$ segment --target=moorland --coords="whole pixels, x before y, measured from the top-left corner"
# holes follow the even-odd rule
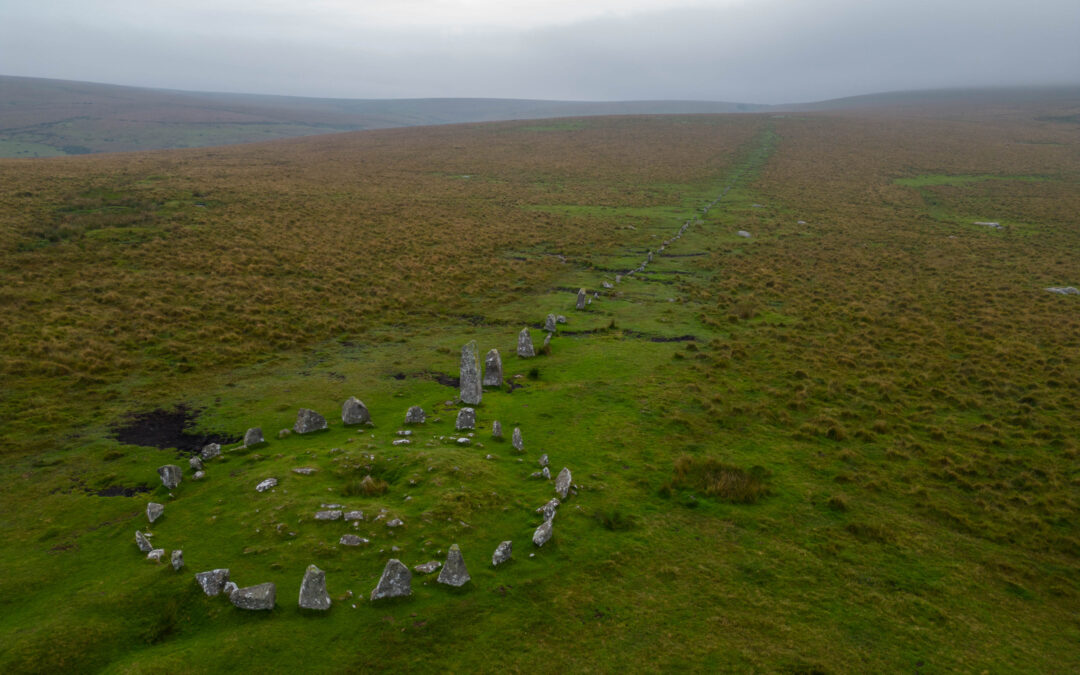
[[[1079,669],[1078,395],[1079,297],[1044,290],[1080,284],[1078,98],[925,101],[825,112],[575,118],[364,131],[236,146],[0,162],[0,290],[3,300],[0,489],[0,667],[6,672],[78,671],[157,672],[404,670],[494,671],[1067,672]],[[502,352],[508,385],[485,391],[472,444],[453,444],[460,348],[470,340]],[[473,581],[453,590],[417,574],[408,600],[367,601],[388,557],[413,565],[442,558],[454,542],[461,547]],[[273,612],[246,612],[202,593],[192,574],[224,566],[241,585],[275,582],[279,599]],[[577,492],[559,509],[551,542],[538,549],[529,540],[552,484],[532,476],[541,453],[572,470]],[[160,464],[181,464],[210,437],[225,443],[203,478],[166,491],[154,472]],[[333,608],[318,614],[297,609],[295,597],[308,564],[325,569]],[[403,520],[399,529],[370,518],[355,527],[312,519],[325,501]],[[513,355],[519,330],[527,326],[538,344],[547,313],[566,315],[546,352],[527,360]],[[147,561],[132,541],[135,530],[152,530],[155,544],[184,550],[184,571]],[[278,438],[303,406],[327,415],[329,431]],[[375,426],[346,429],[336,412],[350,395],[366,402]],[[429,411],[411,446],[392,445],[412,404]],[[523,430],[524,453],[489,436],[493,420]],[[266,430],[267,446],[243,449],[235,441],[253,425]],[[493,569],[490,554],[503,539],[514,540],[514,561]],[[144,421],[169,419],[186,425],[151,439]],[[165,503],[165,516],[148,525],[146,502]],[[345,531],[371,540],[364,548],[338,545]],[[583,310],[574,309],[579,287],[599,295]],[[280,479],[274,492],[253,490],[267,476]],[[652,253],[647,269],[624,277]]]

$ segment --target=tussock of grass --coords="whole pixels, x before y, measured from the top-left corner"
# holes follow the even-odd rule
[[[756,466],[746,470],[722,462],[714,458],[701,458],[684,455],[674,461],[674,476],[670,483],[671,488],[698,490],[706,496],[733,503],[748,504],[754,503],[770,493],[766,483],[769,473],[764,467]]]

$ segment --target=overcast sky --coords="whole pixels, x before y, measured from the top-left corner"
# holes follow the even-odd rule
[[[353,98],[442,97],[496,97],[592,100],[683,99],[774,103],[807,101],[883,91],[960,86],[1080,83],[1080,0],[105,0],[0,0],[0,74],[57,78],[178,89]]]

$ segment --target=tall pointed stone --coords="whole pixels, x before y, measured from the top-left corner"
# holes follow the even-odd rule
[[[478,348],[476,341],[471,341],[462,347],[460,365],[460,398],[466,405],[479,405],[482,397],[482,387]]]
[[[370,595],[370,602],[385,598],[402,597],[411,595],[411,573],[407,567],[397,559],[390,559],[387,563],[376,587]]]
[[[326,589],[325,572],[314,565],[309,565],[303,578],[299,594],[299,607],[303,609],[328,610],[332,604]]]
[[[456,587],[460,587],[467,583],[471,578],[466,568],[459,546],[455,543],[449,549],[446,561],[442,568],[437,580],[440,583]]]
[[[503,383],[503,378],[501,356],[497,349],[492,348],[487,354],[485,358],[483,381],[483,386],[490,386],[501,387]]]
[[[519,333],[517,349],[517,356],[524,358],[535,357],[535,351],[527,326]]]
[[[587,294],[585,289],[581,288],[578,293],[577,298],[576,305],[576,309],[581,310],[585,309],[586,303],[586,296]]]

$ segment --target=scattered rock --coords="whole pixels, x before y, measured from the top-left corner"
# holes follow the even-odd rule
[[[977,221],[973,224],[987,227],[998,230],[1003,229],[999,222]]]
[[[512,434],[512,446],[518,451],[524,451],[522,434],[520,428],[515,427]]]
[[[396,439],[392,441],[392,445],[397,446],[401,446],[410,445],[412,441],[407,438],[402,438],[400,439]]]
[[[586,305],[586,296],[587,294],[585,288],[580,288],[577,295],[576,306],[576,310],[583,310]]]
[[[147,559],[156,562],[160,562],[165,554],[165,549],[152,549],[147,555]]]
[[[398,430],[397,433],[398,436],[410,436],[414,433],[413,432],[412,430]]]
[[[299,475],[303,475],[307,476],[315,474],[318,470],[313,467],[297,467],[292,469],[292,472]]]
[[[164,486],[169,489],[175,489],[180,483],[182,479],[182,471],[179,466],[170,464],[159,467],[157,471]]]
[[[276,601],[276,587],[274,583],[269,582],[261,584],[233,590],[229,595],[230,602],[238,608],[248,610],[272,610]]]
[[[363,520],[364,516],[363,511],[359,510],[351,510],[345,512],[343,516],[345,521],[356,521]]]
[[[248,429],[245,433],[243,442],[244,448],[254,448],[262,446],[266,443],[261,427],[254,427]],[[282,429],[278,434],[279,439],[288,436],[291,432],[286,429]]]
[[[200,457],[194,456],[189,459],[189,465],[192,470],[196,471],[200,471],[204,469],[203,463]]]
[[[497,567],[499,565],[511,559],[512,555],[512,542],[508,540],[500,543],[494,552],[492,558],[492,565]]]
[[[390,520],[385,524],[389,528],[396,528],[405,524],[400,518],[395,518]]]
[[[200,480],[204,478],[205,476],[205,472],[201,470],[195,472],[193,476],[193,480]]]
[[[605,289],[611,289],[614,287],[611,283],[606,281],[602,281],[602,287]]]
[[[502,364],[499,350],[492,348],[485,357],[483,380],[483,386],[488,386],[501,387],[503,383]]]
[[[286,438],[292,434],[291,430],[287,429],[280,429],[277,435],[277,439],[282,439]]]
[[[545,520],[535,531],[532,540],[536,546],[541,547],[551,539],[552,535],[552,520]]]
[[[546,351],[549,347],[553,333],[547,333],[544,340],[542,347]]]
[[[321,415],[313,410],[301,408],[298,412],[296,423],[294,424],[293,431],[299,434],[306,434],[327,429],[328,425],[326,419]]]
[[[479,405],[481,401],[483,392],[481,380],[482,380],[477,343],[474,339],[462,347],[460,363],[460,398],[466,405]]]
[[[426,416],[424,410],[419,406],[413,406],[408,409],[405,418],[405,424],[421,424],[425,423]]]
[[[235,582],[231,581],[226,581],[223,586],[221,593],[228,597],[239,588]]]
[[[405,565],[396,559],[390,559],[387,563],[376,587],[370,595],[370,601],[387,598],[411,596],[411,573]]]
[[[748,232],[744,230],[739,230],[737,233],[738,236],[745,238],[750,238],[751,236],[752,235]]]
[[[460,587],[469,582],[471,578],[466,568],[459,546],[455,542],[449,549],[446,561],[441,571],[437,580],[439,583],[456,587]]]
[[[221,446],[217,443],[211,443],[204,446],[200,453],[200,456],[203,461],[208,461],[221,455]]]
[[[314,516],[315,520],[324,521],[334,521],[342,518],[343,514],[342,510],[327,510],[316,512]]]
[[[476,420],[476,414],[474,409],[470,407],[466,407],[461,409],[458,413],[455,425],[455,429],[459,431],[466,430],[472,430],[475,428]]]
[[[523,328],[518,337],[517,354],[519,357],[526,358],[530,358],[535,356],[535,350],[529,333],[528,328]]]
[[[460,437],[456,439],[456,443],[460,446],[466,446],[471,444],[471,439],[467,437]]]
[[[499,440],[503,439],[503,435],[501,423],[497,420],[494,420],[492,426],[492,437]]]
[[[256,488],[255,488],[257,492],[264,492],[272,488],[277,486],[278,482],[276,478],[268,478],[257,484]]]
[[[325,572],[314,565],[309,565],[303,578],[299,593],[299,605],[300,609],[323,610],[328,610],[332,603],[326,589]]]
[[[568,468],[564,467],[557,476],[555,485],[555,489],[557,493],[562,500],[565,500],[571,485],[571,473]]]
[[[556,315],[552,314],[548,314],[546,318],[543,330],[550,332],[554,332],[557,330],[556,325]]]
[[[1058,294],[1067,295],[1071,295],[1080,294],[1080,290],[1070,286],[1071,287],[1049,287],[1044,290]]]
[[[539,466],[544,467],[549,466],[549,461],[547,453],[542,454],[538,461]]]
[[[174,571],[180,571],[184,566],[183,551],[178,549],[171,552],[171,564]]]
[[[567,323],[567,319],[565,316],[561,315],[557,315],[556,319],[556,323],[559,324],[565,324]]]
[[[369,543],[368,539],[351,534],[345,534],[339,539],[339,544],[346,546],[354,546],[365,545]]]
[[[150,523],[154,522],[164,513],[164,506],[159,503],[151,502],[147,504],[146,510],[146,514]]]
[[[217,595],[222,592],[225,583],[229,581],[229,569],[225,568],[221,568],[195,574],[195,578],[206,595],[211,597]]]
[[[414,566],[413,570],[417,573],[425,575],[430,574],[438,570],[442,565],[442,563],[438,561],[432,561]]]
[[[807,223],[807,222],[802,220],[798,220],[797,223],[799,225],[806,225]]]
[[[369,423],[371,422],[370,414],[364,403],[354,396],[352,396],[343,403],[341,416],[343,423],[347,426]]]
[[[559,499],[553,498],[548,502],[536,510],[536,512],[542,515],[545,521],[549,521],[553,519],[556,514],[557,510],[561,503]]]

